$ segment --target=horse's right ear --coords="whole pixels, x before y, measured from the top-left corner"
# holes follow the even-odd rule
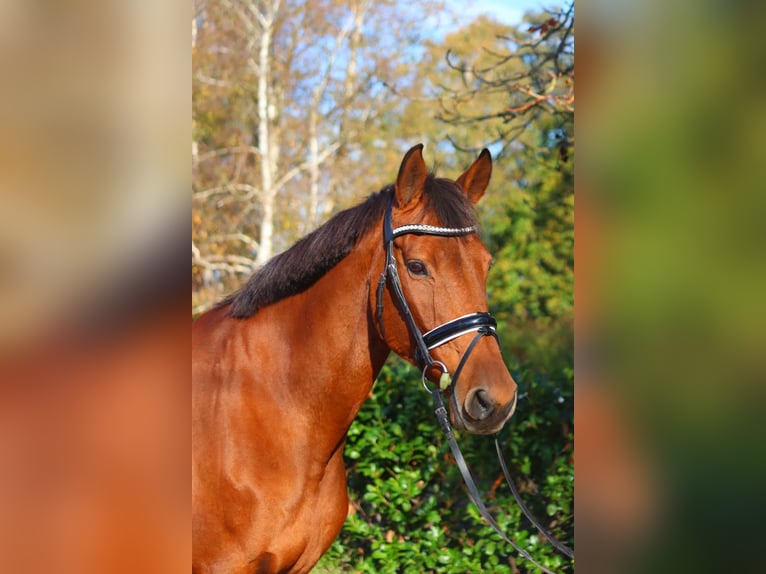
[[[398,208],[402,208],[419,198],[423,191],[427,175],[427,170],[422,155],[423,144],[417,144],[406,153],[402,161],[395,184],[395,196]]]

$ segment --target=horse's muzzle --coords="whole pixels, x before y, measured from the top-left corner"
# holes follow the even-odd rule
[[[501,406],[492,397],[488,390],[482,387],[470,390],[461,406],[457,404],[456,394],[453,390],[451,398],[451,418],[453,424],[456,428],[466,430],[475,434],[493,434],[499,432],[503,427],[505,423],[513,414],[516,408],[518,393],[515,392],[512,400]]]

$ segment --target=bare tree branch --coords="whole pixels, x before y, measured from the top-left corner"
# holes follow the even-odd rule
[[[258,156],[259,151],[255,146],[245,145],[239,145],[237,146],[231,146],[208,151],[202,154],[199,154],[197,159],[199,163],[211,159],[216,158],[236,153],[246,153]]]
[[[557,12],[547,11],[548,17],[536,25],[529,27],[526,39],[521,31],[512,36],[497,36],[508,44],[507,52],[485,49],[484,53],[493,60],[489,65],[478,66],[469,64],[451,51],[447,52],[445,59],[447,66],[459,75],[463,88],[458,90],[443,86],[444,94],[439,102],[441,111],[436,118],[446,123],[460,125],[500,120],[506,123],[525,124],[533,120],[538,111],[554,115],[574,113],[574,64],[573,57],[574,3],[570,2],[565,10]],[[480,113],[468,113],[466,105],[479,95],[485,95],[502,92],[508,96],[506,106],[492,110],[483,109]],[[517,127],[497,133],[503,137],[518,137],[524,130]],[[521,71],[513,70],[520,66]]]
[[[258,196],[259,190],[255,187],[249,184],[241,183],[228,183],[228,184],[199,191],[193,193],[193,198],[200,201],[207,200],[213,195],[230,193],[235,192],[245,192],[241,199],[251,199]]]
[[[223,241],[239,241],[249,246],[251,250],[256,252],[259,248],[257,241],[248,235],[243,233],[231,233],[227,234],[216,234],[212,235],[208,238],[210,242]]]

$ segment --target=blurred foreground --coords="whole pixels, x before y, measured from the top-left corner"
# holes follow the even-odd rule
[[[9,2],[0,7],[3,84],[0,99],[0,571],[76,573],[187,571],[190,553],[189,510],[188,274],[189,96],[188,7],[141,1],[115,5],[96,2],[71,2],[42,7],[35,3]]]

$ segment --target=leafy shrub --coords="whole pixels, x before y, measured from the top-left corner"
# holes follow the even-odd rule
[[[396,573],[401,572],[537,572],[536,568],[517,556],[482,519],[468,494],[432,410],[431,397],[422,389],[419,372],[397,358],[386,363],[368,400],[351,426],[345,450],[349,493],[355,512],[349,516],[340,535],[318,566],[316,572]],[[511,365],[521,395],[517,411],[502,433],[501,440],[508,465],[530,509],[560,539],[571,546],[573,535],[573,377],[570,357],[565,355],[557,368],[554,361],[543,375],[521,365]],[[547,567],[558,572],[572,572],[573,564],[555,551],[525,519],[504,482],[491,438],[455,433],[487,505],[507,535]]]

